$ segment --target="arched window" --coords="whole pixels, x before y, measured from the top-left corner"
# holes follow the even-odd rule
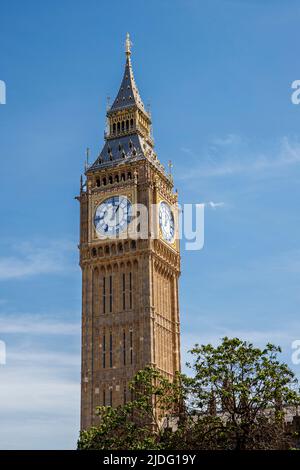
[[[130,121],[130,127],[133,128],[133,123],[134,123],[132,118]]]
[[[120,130],[120,122],[118,122],[117,125],[117,131],[119,134]]]
[[[131,172],[128,172],[127,178],[131,180],[132,178]]]
[[[117,175],[115,175],[115,182],[119,182],[119,176]]]
[[[111,175],[109,177],[109,184],[112,184],[113,183],[113,179]]]
[[[122,122],[122,130],[123,132],[125,127],[125,123],[123,120]]]
[[[121,175],[121,181],[125,181],[125,175],[123,172]]]
[[[105,187],[106,183],[107,185],[107,181],[105,177],[104,176],[102,183]]]
[[[113,134],[117,133],[116,132],[116,123],[113,123]]]
[[[129,120],[126,120],[126,130],[130,129],[129,128]]]
[[[99,187],[100,185],[100,180],[98,177],[96,180],[96,186]]]

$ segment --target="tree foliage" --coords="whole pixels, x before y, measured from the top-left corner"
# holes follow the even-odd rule
[[[132,391],[133,400],[126,404],[115,408],[103,406],[97,407],[97,414],[99,418],[99,425],[88,430],[81,432],[78,447],[82,449],[126,449],[130,450],[145,449],[165,449],[167,432],[164,425],[167,420],[172,420],[180,414],[180,408],[183,402],[183,388],[180,382],[179,373],[172,384],[155,369],[151,367],[147,367],[137,373],[129,386]]]
[[[133,401],[117,408],[105,407],[98,407],[99,425],[81,432],[77,448],[84,449],[149,449],[286,449],[294,445],[296,436],[287,430],[284,419],[286,410],[295,410],[300,403],[300,398],[296,378],[287,365],[278,359],[280,348],[268,343],[263,350],[237,338],[230,339],[225,337],[219,346],[205,345],[195,345],[191,351],[192,361],[188,365],[194,373],[190,378],[179,373],[172,383],[151,366],[137,373],[130,386],[133,393]]]

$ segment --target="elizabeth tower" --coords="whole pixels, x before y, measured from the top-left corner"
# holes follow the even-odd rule
[[[151,116],[144,106],[135,82],[131,62],[131,43],[127,34],[125,71],[119,91],[113,103],[107,111],[107,126],[104,146],[94,163],[86,168],[85,181],[81,180],[80,200],[80,264],[82,271],[82,359],[81,388],[81,428],[86,429],[97,423],[95,408],[100,405],[117,406],[131,399],[128,384],[137,371],[151,364],[172,381],[176,371],[180,371],[180,331],[178,297],[178,280],[180,272],[180,259],[178,235],[178,221],[177,193],[173,191],[173,177],[166,172],[156,156],[151,131]],[[131,230],[137,211],[137,204],[147,208],[148,236],[140,236]]]

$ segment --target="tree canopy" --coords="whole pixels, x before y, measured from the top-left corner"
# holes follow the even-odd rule
[[[299,391],[296,377],[287,365],[279,360],[280,348],[268,343],[264,349],[255,348],[251,343],[238,339],[225,337],[219,346],[196,344],[191,351],[191,361],[188,365],[192,372],[191,376],[178,373],[172,383],[166,377],[153,367],[147,367],[137,373],[130,385],[133,397],[132,401],[116,408],[102,406],[97,408],[99,425],[81,432],[78,444],[78,449],[145,449],[149,450],[162,449],[287,449],[298,444],[298,435],[286,427],[285,414],[287,410],[295,413],[300,401]]]

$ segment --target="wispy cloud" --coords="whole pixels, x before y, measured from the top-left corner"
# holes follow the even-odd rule
[[[80,358],[77,353],[71,354],[63,351],[37,350],[19,347],[10,351],[9,360],[6,366],[0,367],[0,413],[1,417],[0,442],[0,449],[36,449],[75,448],[79,429],[80,389]]]
[[[298,280],[295,276],[300,274],[300,249],[293,249],[295,250],[283,251],[275,255],[263,256],[249,260],[241,266],[239,263],[232,263],[232,265],[213,273],[213,277],[222,283],[230,283],[233,285],[242,284],[246,285],[253,281],[264,284],[271,283],[283,284],[283,279],[287,279],[288,275],[290,280]]]
[[[291,363],[291,359],[293,351],[292,343],[295,339],[299,339],[300,328],[300,324],[288,325],[286,329],[278,328],[261,330],[246,328],[230,328],[220,324],[214,324],[207,329],[198,325],[199,334],[187,331],[182,333],[182,364],[185,371],[186,372],[190,371],[185,367],[186,362],[191,361],[191,356],[188,351],[197,343],[200,344],[212,344],[215,346],[220,344],[222,338],[226,336],[230,338],[236,337],[243,340],[251,342],[258,347],[263,348],[268,343],[270,343],[281,346],[283,354],[282,359],[290,364],[295,373],[299,375],[300,370]]]
[[[225,203],[223,202],[216,202],[210,201],[204,204],[206,205],[204,206],[209,207],[215,210],[215,209],[220,208],[225,206]]]
[[[240,144],[242,141],[242,139],[240,135],[230,133],[223,137],[215,137],[211,139],[211,141],[210,145],[213,146],[220,147],[236,145]]]
[[[65,272],[70,269],[70,264],[66,261],[71,250],[75,253],[75,248],[73,244],[65,241],[52,241],[42,244],[39,242],[28,242],[4,248],[13,253],[5,256],[0,256],[0,281],[30,277],[40,275]]]
[[[53,319],[40,315],[19,314],[17,315],[4,315],[2,312],[0,319],[0,334],[19,334],[42,335],[78,335],[80,332],[80,323],[56,321]]]
[[[237,174],[262,173],[267,170],[272,169],[278,169],[300,163],[300,140],[292,140],[287,137],[282,138],[275,149],[267,150],[252,150],[249,142],[245,139],[234,134],[230,134],[222,138],[214,138],[202,149],[200,153],[196,153],[192,150],[187,148],[182,148],[181,151],[187,154],[192,158],[191,167],[186,171],[180,171],[177,177],[180,180],[191,180],[201,177],[224,177]]]

